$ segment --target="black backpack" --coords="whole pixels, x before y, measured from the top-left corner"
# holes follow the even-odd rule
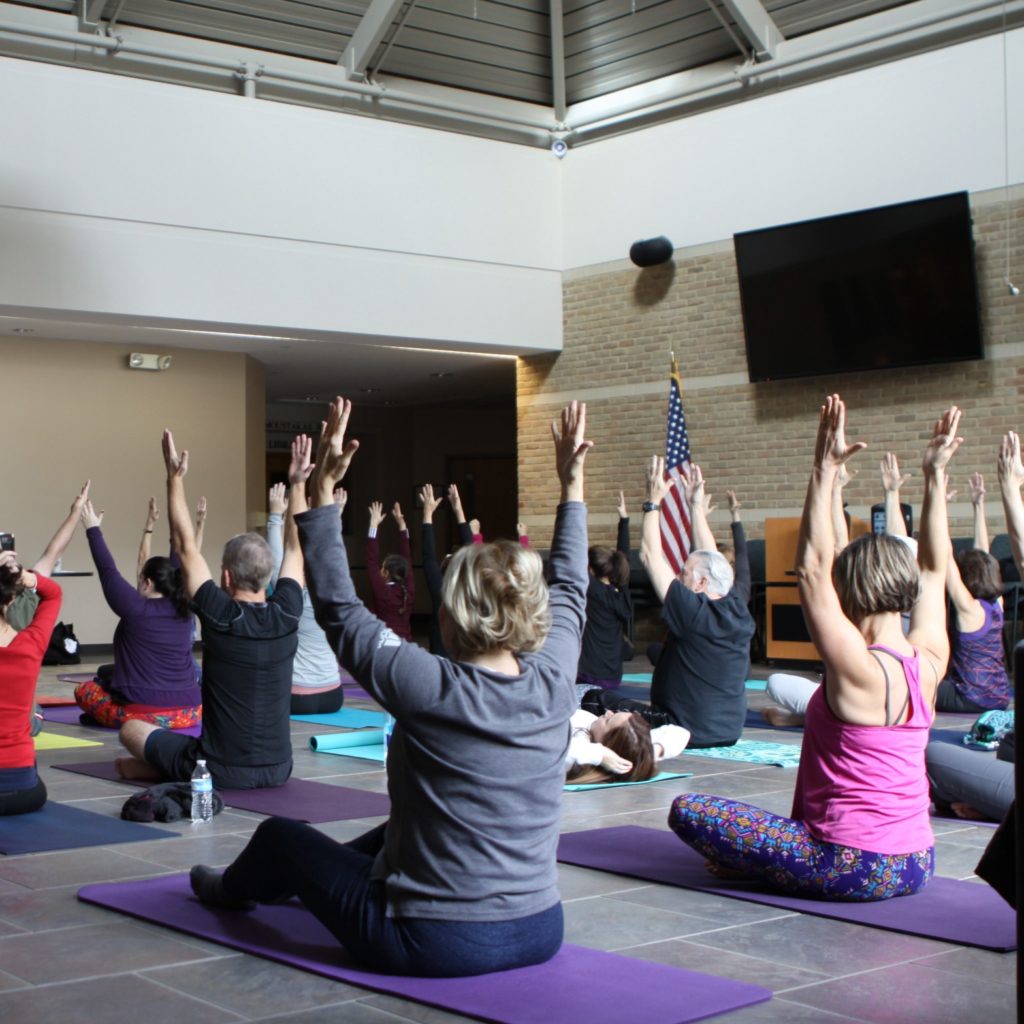
[[[79,643],[73,629],[73,624],[58,622],[55,626],[41,663],[46,666],[80,664],[82,659],[78,653]]]

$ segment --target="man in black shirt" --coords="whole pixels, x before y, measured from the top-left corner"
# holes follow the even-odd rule
[[[202,686],[204,732],[199,740],[135,720],[126,722],[118,736],[131,756],[117,759],[119,774],[128,779],[188,781],[199,757],[205,759],[217,788],[246,789],[278,786],[287,781],[292,769],[289,710],[293,660],[297,644],[297,626],[302,607],[303,562],[291,513],[286,523],[284,556],[274,595],[268,600],[265,592],[275,564],[266,540],[254,533],[240,534],[226,544],[222,560],[219,588],[196,544],[183,483],[188,464],[188,451],[177,454],[171,432],[165,431],[163,440],[172,546],[180,557],[184,583],[201,623],[204,646]],[[291,482],[293,494],[306,485],[303,480]]]

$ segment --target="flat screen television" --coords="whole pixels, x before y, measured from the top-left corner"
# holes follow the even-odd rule
[[[762,381],[983,358],[983,351],[970,210],[966,191],[927,199],[736,234],[734,238],[750,381]]]

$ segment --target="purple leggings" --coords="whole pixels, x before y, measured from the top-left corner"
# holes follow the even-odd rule
[[[817,840],[802,821],[778,816],[746,803],[702,794],[685,794],[674,799],[668,823],[679,838],[715,864],[765,882],[783,892],[840,901],[871,901],[912,894],[923,888],[934,872],[934,848],[907,854],[880,854]]]

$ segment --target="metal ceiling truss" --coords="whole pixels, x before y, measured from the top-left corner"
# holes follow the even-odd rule
[[[133,26],[118,25],[116,37],[110,30],[125,3],[119,0],[107,25],[101,21],[108,0],[75,0],[71,14],[0,1],[0,54],[215,89],[240,91],[250,97],[308,105],[429,126],[528,145],[550,146],[555,139],[579,145],[725,104],[1024,25],[1024,0],[918,0],[787,40],[759,0],[721,0],[756,60],[719,59],[572,104],[566,102],[566,61],[562,23],[564,0],[551,0],[552,106],[392,76],[369,78],[373,60],[403,7],[417,0],[372,0],[351,36],[338,65]]]

